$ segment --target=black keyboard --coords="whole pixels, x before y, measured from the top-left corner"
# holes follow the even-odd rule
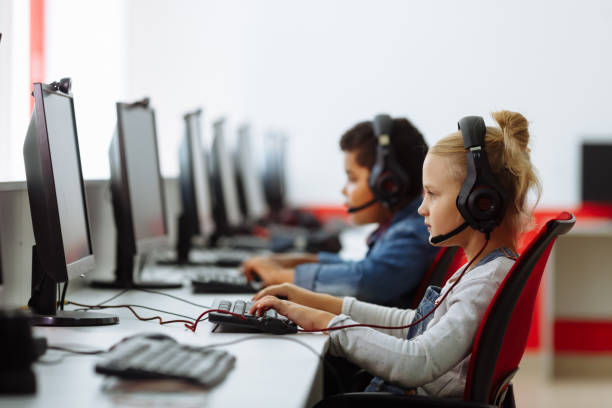
[[[232,250],[214,249],[216,250],[200,251],[196,251],[192,250],[190,254],[190,260],[196,264],[223,267],[238,267],[246,260],[256,255],[256,253],[236,250]]]
[[[194,293],[255,293],[261,288],[261,284],[254,282],[249,282],[245,276],[235,270],[231,270],[220,268],[205,268],[192,274],[192,289]]]
[[[238,300],[233,302],[226,300],[220,300],[214,304],[214,309],[226,310],[243,316],[244,319],[232,315],[219,312],[213,312],[209,313],[209,322],[216,323],[225,328],[227,326],[234,331],[238,330],[248,332],[263,332],[277,334],[286,334],[297,333],[297,326],[294,322],[272,310],[266,311],[264,315],[258,316],[249,314],[250,308],[254,302]]]
[[[96,364],[95,369],[96,373],[115,376],[126,379],[166,379],[183,380],[198,385],[209,387],[216,385],[223,380],[234,366],[235,357],[225,351],[195,347],[181,344],[166,336],[158,336],[161,338],[154,338],[143,336],[136,336],[124,340],[116,345],[107,355],[107,359],[103,362]]]

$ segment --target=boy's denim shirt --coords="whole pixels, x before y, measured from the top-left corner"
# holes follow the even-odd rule
[[[318,254],[319,262],[299,265],[295,269],[295,284],[313,291],[327,293],[338,296],[353,296],[360,300],[387,306],[405,307],[411,304],[414,293],[426,271],[434,259],[438,249],[429,244],[429,234],[424,223],[424,219],[416,212],[422,201],[421,196],[404,207],[395,214],[385,231],[382,227],[374,233],[369,241],[369,249],[365,258],[360,261],[344,261],[338,255],[324,252]]]

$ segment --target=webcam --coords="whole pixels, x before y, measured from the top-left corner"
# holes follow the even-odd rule
[[[141,100],[134,102],[128,105],[131,108],[140,107],[144,108],[148,108],[150,101],[148,97],[146,97]]]
[[[55,81],[50,84],[51,87],[60,92],[67,94],[69,94],[71,90],[71,79],[69,78],[63,78],[58,81]]]

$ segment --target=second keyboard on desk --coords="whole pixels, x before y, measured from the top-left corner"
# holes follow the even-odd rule
[[[117,344],[107,355],[106,359],[96,365],[95,369],[97,373],[128,379],[166,379],[181,380],[202,386],[211,387],[222,381],[235,365],[235,357],[224,351],[190,346],[178,343],[173,339],[164,335],[138,335],[126,339]]]
[[[261,289],[261,284],[257,282],[249,282],[245,276],[239,271],[235,269],[229,269],[210,267],[200,268],[196,271],[193,271],[191,277],[192,287],[193,293],[255,293]]]
[[[291,320],[271,309],[267,311],[261,316],[249,315],[249,311],[254,302],[238,300],[232,302],[228,300],[220,300],[215,303],[213,308],[228,311],[243,316],[243,318],[225,313],[217,312],[211,312],[209,315],[209,322],[218,324],[224,328],[227,327],[234,331],[238,330],[248,332],[264,332],[276,334],[286,334],[297,333],[297,325]]]

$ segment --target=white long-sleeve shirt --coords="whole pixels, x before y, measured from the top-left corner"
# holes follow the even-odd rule
[[[362,327],[330,331],[330,350],[332,354],[343,357],[389,382],[404,387],[421,387],[428,395],[443,396],[459,396],[463,395],[472,347],[477,328],[493,296],[515,261],[502,255],[486,262],[489,254],[475,267],[467,272],[435,311],[424,332],[410,340],[406,339],[408,329],[394,330],[380,330]],[[415,311],[392,308],[362,302],[347,296],[343,301],[342,314],[331,319],[330,326],[336,326],[357,323],[397,326],[407,325],[412,321]],[[448,281],[442,289],[439,299],[447,292],[465,267],[463,265]]]

